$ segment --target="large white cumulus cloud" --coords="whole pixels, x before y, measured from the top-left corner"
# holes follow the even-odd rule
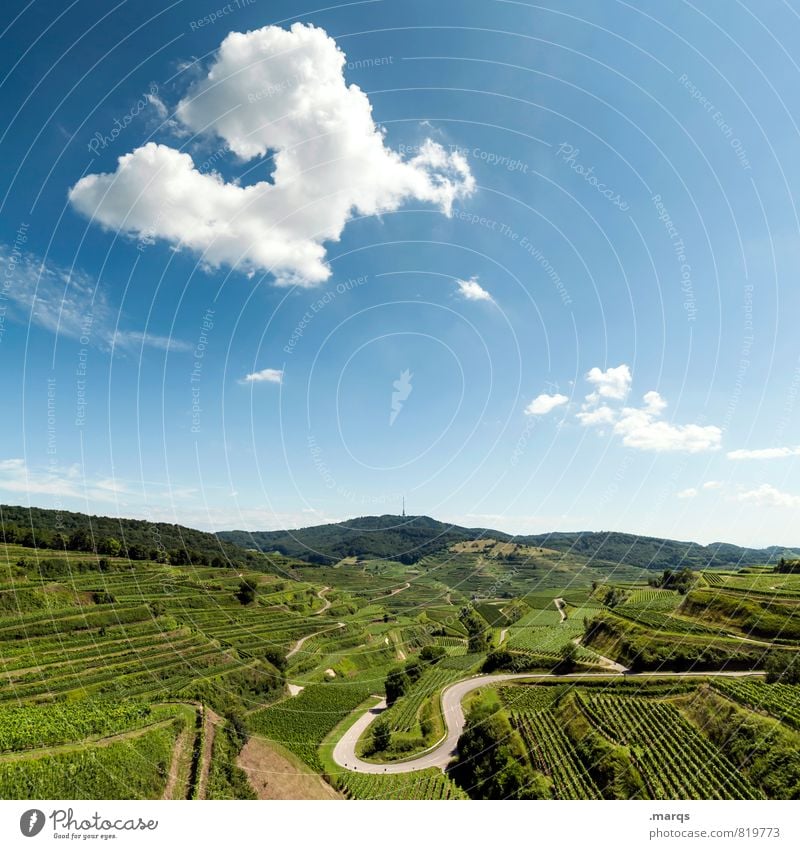
[[[218,174],[199,172],[189,154],[151,142],[119,158],[116,172],[84,176],[69,192],[73,207],[106,227],[142,238],[159,238],[201,253],[206,263],[271,271],[280,282],[313,285],[328,279],[324,242],[338,240],[350,217],[391,212],[410,199],[433,203],[448,215],[455,200],[474,191],[474,180],[463,157],[428,139],[414,158],[406,160],[386,146],[383,132],[373,122],[370,100],[356,85],[347,85],[343,72],[345,55],[322,28],[296,23],[288,31],[272,25],[249,33],[230,33],[222,43],[206,77],[193,85],[177,106],[177,118],[188,130],[201,135],[213,134],[244,162],[274,153],[273,179],[246,186],[224,181]]]

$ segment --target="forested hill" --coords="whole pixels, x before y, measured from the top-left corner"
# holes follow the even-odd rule
[[[285,531],[227,531],[218,534],[221,538],[246,548],[256,548],[265,552],[277,552],[313,563],[323,563],[352,556],[394,559],[407,563],[415,562],[424,556],[440,551],[457,542],[489,537],[494,539],[511,540],[510,535],[478,528],[472,529],[446,524],[425,516],[404,517],[392,515],[362,517],[338,523]]]
[[[706,546],[692,542],[680,541],[615,532],[581,532],[555,533],[518,537],[515,541],[530,545],[543,547],[584,557],[591,560],[614,564],[621,563],[655,569],[682,566],[693,568],[731,568],[779,561],[781,556],[796,557],[800,549],[775,546],[763,549],[746,548],[726,543],[716,542]]]
[[[141,520],[89,515],[82,513],[16,506],[0,505],[0,542],[17,543],[31,548],[94,552],[103,555],[126,556],[133,560],[145,560],[169,562],[175,565],[206,564],[219,566],[234,565],[257,567],[252,560],[266,560],[212,534],[175,524],[157,523]]]
[[[449,525],[424,516],[406,517],[385,515],[359,518],[343,522],[287,531],[229,531],[218,534],[221,538],[246,548],[255,548],[265,552],[277,552],[313,563],[326,563],[350,556],[385,558],[411,563],[458,542],[485,538],[560,551],[597,566],[623,564],[652,569],[685,566],[693,568],[731,568],[777,561],[781,556],[800,557],[800,550],[775,546],[765,549],[744,548],[726,543],[714,543],[706,547],[695,543],[612,532],[573,532],[514,537],[496,530]]]

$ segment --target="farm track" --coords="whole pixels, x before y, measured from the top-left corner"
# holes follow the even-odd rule
[[[298,640],[291,649],[287,652],[286,657],[288,659],[300,651],[305,642],[313,637],[346,627],[346,623],[340,622],[334,626],[314,632],[303,637]]]
[[[410,588],[410,583],[406,582],[404,585],[382,596],[380,596],[375,600],[380,600],[388,598],[393,596],[401,592]]]
[[[332,605],[331,601],[325,597],[325,594],[331,589],[328,585],[318,591],[317,596],[320,599],[324,602],[324,606],[311,614],[315,616],[320,615],[327,611]]]
[[[385,698],[361,715],[347,730],[334,747],[332,756],[335,763],[346,770],[368,774],[398,774],[417,771],[434,767],[444,771],[456,753],[457,743],[465,724],[462,701],[467,694],[486,685],[515,680],[525,680],[532,683],[557,680],[618,680],[660,678],[675,679],[734,678],[762,676],[761,672],[743,671],[722,672],[649,672],[624,675],[620,673],[571,673],[563,675],[546,674],[510,673],[498,675],[478,675],[453,683],[441,692],[441,706],[446,725],[446,735],[440,743],[416,758],[400,762],[388,763],[372,763],[361,760],[356,754],[356,744],[367,729],[387,707]]]
[[[562,624],[565,620],[566,622],[567,617],[565,609],[565,602],[563,598],[559,597],[554,599],[554,604],[560,615]]]
[[[167,800],[172,800],[176,798],[176,792],[182,767],[187,758],[191,758],[191,748],[193,740],[193,732],[190,728],[186,728],[180,734],[174,746],[166,784],[162,799]],[[186,798],[186,787],[181,788],[184,792],[178,795],[178,799]]]
[[[222,718],[205,705],[203,721],[204,725],[203,746],[201,754],[201,763],[199,773],[197,798],[202,800],[206,798],[206,793],[212,758],[214,741],[218,725],[222,723]]]

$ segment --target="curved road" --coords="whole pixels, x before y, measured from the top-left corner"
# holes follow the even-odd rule
[[[463,730],[465,719],[462,707],[462,699],[469,693],[487,684],[515,680],[542,681],[587,679],[602,680],[613,680],[624,677],[621,673],[572,673],[563,675],[518,673],[508,673],[497,675],[478,675],[455,683],[446,688],[441,695],[442,710],[447,730],[445,739],[418,757],[407,761],[381,764],[363,761],[357,757],[355,751],[357,742],[368,727],[387,707],[384,699],[360,716],[335,745],[332,756],[337,765],[346,769],[367,774],[395,774],[411,772],[433,767],[444,770],[455,755],[458,739]],[[624,678],[677,678],[742,677],[764,674],[750,671],[734,671],[730,672],[661,672],[629,674]]]

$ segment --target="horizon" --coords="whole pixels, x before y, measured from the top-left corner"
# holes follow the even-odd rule
[[[407,521],[417,519],[428,519],[451,528],[455,527],[468,530],[495,532],[518,538],[547,536],[553,534],[578,535],[587,534],[618,534],[709,547],[715,545],[733,545],[744,549],[761,550],[776,548],[799,551],[800,545],[774,543],[761,546],[741,546],[728,540],[711,540],[705,543],[694,539],[685,539],[637,534],[630,531],[604,528],[595,530],[586,529],[556,530],[544,531],[536,533],[513,533],[489,526],[461,525],[440,520],[433,516],[426,514],[389,514],[363,514],[316,524],[277,528],[204,528],[199,526],[183,525],[189,529],[213,534],[238,532],[247,533],[276,533],[298,531],[355,521],[362,519],[391,517],[399,520],[397,527],[402,526]],[[92,517],[117,520],[152,521],[156,523],[179,525],[183,523],[144,519],[136,516],[114,515],[103,513],[88,513],[84,511],[60,511],[56,508],[28,505],[1,504],[0,508],[8,507],[26,510],[32,509],[55,510],[59,512],[71,512]]]

